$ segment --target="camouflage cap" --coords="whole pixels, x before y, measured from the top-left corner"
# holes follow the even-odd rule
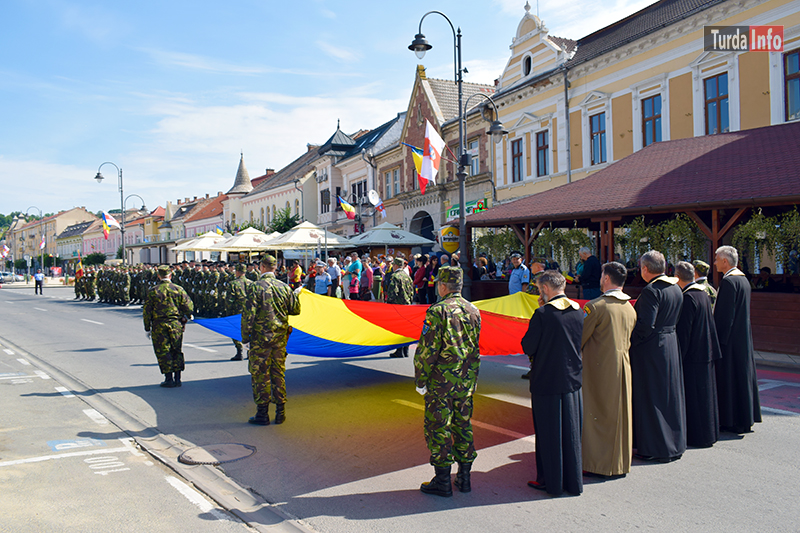
[[[277,260],[274,255],[267,254],[261,259],[261,263],[263,264],[272,266],[277,264]]]
[[[157,268],[157,272],[160,277],[164,277],[171,274],[171,270],[169,266],[170,265],[159,265]]]
[[[701,260],[694,260],[692,263],[694,267],[696,272],[702,276],[706,276],[710,268],[709,264]]]
[[[238,263],[235,268],[236,270],[236,272],[246,272],[247,268],[247,265],[244,263]]]
[[[458,284],[463,284],[463,272],[460,268],[456,267],[443,266],[439,268],[436,280],[443,283]]]
[[[396,257],[395,259],[394,257],[393,263],[395,266],[399,266],[401,267],[405,265],[405,263],[404,259],[400,257]]]

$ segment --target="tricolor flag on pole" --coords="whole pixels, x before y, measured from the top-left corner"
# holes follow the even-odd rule
[[[83,270],[82,259],[79,255],[79,260],[76,269],[75,275],[76,279],[80,279],[83,275]]]
[[[45,235],[43,232],[42,237],[42,238],[39,246],[40,250],[44,249],[46,244]]]
[[[426,130],[421,169],[419,173],[421,177],[429,182],[434,183],[439,170],[442,152],[446,144],[436,131],[432,124],[426,120]]]
[[[4,244],[2,249],[2,253],[0,253],[0,257],[4,258],[7,257],[10,251],[10,249]]]
[[[116,227],[120,228],[119,223],[111,215],[104,211],[102,211],[102,221],[104,236],[107,241],[108,239],[109,233],[111,225]]]
[[[379,202],[379,203],[375,205],[375,211],[376,209],[379,213],[380,212],[382,218],[386,218],[387,216],[386,212],[385,207],[382,201]]]
[[[342,199],[341,196],[337,196],[338,200],[340,204],[348,219],[354,220],[356,212],[353,206]]]

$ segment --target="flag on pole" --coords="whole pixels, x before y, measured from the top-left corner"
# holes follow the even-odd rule
[[[104,236],[107,241],[109,236],[110,227],[113,226],[120,228],[119,223],[111,215],[104,211],[100,214],[102,215],[102,221]]]
[[[222,235],[224,232],[222,228],[218,225],[216,225],[215,230],[217,234]]]
[[[82,259],[79,255],[79,260],[76,268],[75,277],[76,279],[80,279],[83,275],[83,270]]]
[[[435,179],[440,167],[441,155],[446,144],[436,131],[432,124],[426,120],[426,130],[421,169],[419,174],[423,179],[435,184]]]
[[[356,212],[353,206],[342,199],[341,196],[337,196],[338,200],[348,219],[354,220]]]
[[[385,209],[385,207],[382,201],[375,205],[375,211],[376,209],[380,213],[382,218],[386,218],[387,216]]]
[[[43,232],[42,237],[42,238],[39,246],[40,250],[44,249],[46,244],[45,235]]]

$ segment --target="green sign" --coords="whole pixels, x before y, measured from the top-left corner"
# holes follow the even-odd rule
[[[465,216],[474,213],[484,211],[488,209],[486,199],[474,200],[476,201],[467,202],[465,209]],[[460,204],[454,204],[447,212],[447,220],[457,219],[460,215]]]

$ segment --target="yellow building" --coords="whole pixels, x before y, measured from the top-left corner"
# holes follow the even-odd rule
[[[526,9],[511,46],[511,56],[500,78],[495,96],[501,120],[510,132],[497,153],[495,171],[497,198],[501,202],[533,194],[583,178],[655,142],[756,128],[800,119],[800,75],[797,64],[800,53],[800,2],[785,0],[704,0],[663,0],[577,41],[551,36],[543,22]],[[709,51],[704,49],[704,26],[746,26],[771,25],[784,26],[783,52]]]

